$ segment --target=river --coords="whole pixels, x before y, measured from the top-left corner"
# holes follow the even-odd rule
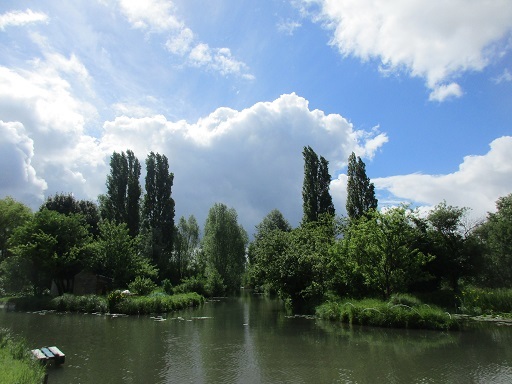
[[[112,317],[89,314],[26,313],[0,310],[0,327],[7,327],[23,337],[34,347],[57,345],[67,356],[64,366],[49,369],[49,384],[66,383],[261,383],[512,383],[512,327],[489,325],[473,326],[461,332],[445,332],[354,327],[327,322],[312,318],[287,315],[280,302],[246,293],[239,297],[209,302],[200,308],[169,314],[162,320],[148,316]]]

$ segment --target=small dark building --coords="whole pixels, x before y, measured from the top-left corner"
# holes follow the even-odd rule
[[[76,295],[81,295],[92,294],[103,295],[107,293],[111,289],[112,285],[112,279],[101,275],[98,275],[86,270],[83,270],[75,276],[74,279],[73,293]]]

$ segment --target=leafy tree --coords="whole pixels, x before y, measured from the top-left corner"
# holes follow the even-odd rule
[[[484,256],[485,264],[485,270],[482,277],[484,284],[491,287],[512,287],[512,193],[504,197],[501,197],[496,201],[496,213],[488,213],[487,221],[482,224],[476,229],[475,234],[482,241],[485,246],[485,252]]]
[[[157,272],[154,266],[138,252],[139,238],[132,238],[125,222],[120,224],[104,220],[99,223],[99,234],[98,238],[94,244],[94,251],[95,257],[91,264],[91,268],[97,273],[112,278],[114,287],[123,288],[125,287],[138,276],[145,278],[152,278],[156,277]]]
[[[389,298],[391,294],[405,291],[410,283],[424,277],[421,267],[431,259],[414,247],[416,231],[410,216],[410,211],[403,207],[397,207],[384,212],[372,210],[357,220],[353,220],[346,233],[345,238],[339,241],[345,242],[350,264],[352,268],[352,273],[359,274],[364,284],[369,290],[381,294],[384,298]]]
[[[202,242],[202,250],[206,265],[212,274],[215,274],[215,269],[222,279],[222,284],[224,284],[229,292],[237,291],[241,284],[241,278],[245,268],[245,254],[248,237],[246,232],[243,228],[237,221],[237,213],[233,208],[229,208],[225,205],[217,202],[210,210],[205,224],[204,235]]]
[[[0,199],[0,262],[9,256],[8,248],[7,244],[10,237],[17,227],[21,226],[31,219],[33,214],[29,207],[17,201],[10,197]]]
[[[332,198],[329,192],[331,178],[328,171],[328,161],[322,157],[318,158],[318,156],[310,146],[304,148],[303,152],[304,162],[304,177],[302,194],[303,198],[303,223],[313,222],[318,220],[320,216],[325,213],[332,215],[335,213],[334,207],[332,202]]]
[[[347,177],[348,175],[346,208],[349,219],[357,219],[364,215],[369,211],[377,208],[378,201],[375,196],[375,189],[373,184],[367,176],[364,162],[352,152],[348,160],[348,166]]]
[[[323,214],[318,221],[306,223],[297,228],[287,232],[277,228],[271,229],[262,233],[253,244],[250,249],[252,262],[251,271],[255,282],[265,287],[268,291],[278,293],[281,298],[288,301],[295,310],[309,310],[314,305],[319,303],[327,291],[330,276],[329,267],[329,249],[334,240],[333,230],[334,224],[334,219],[331,215]]]
[[[114,152],[110,161],[110,173],[107,177],[107,194],[99,197],[101,218],[118,223],[126,223],[129,229],[130,234],[133,238],[139,233],[140,221],[140,209],[141,189],[139,180],[141,169],[140,163],[131,150],[127,150],[126,154]]]
[[[194,259],[199,247],[199,226],[194,216],[192,215],[187,219],[182,216],[179,221],[177,228],[175,243],[174,262],[176,273],[173,275],[176,276],[174,283],[181,281],[185,276],[195,260]]]
[[[73,278],[86,264],[90,254],[90,244],[92,240],[83,216],[74,214],[67,215],[46,209],[36,212],[32,220],[28,221],[22,226],[18,227],[10,239],[10,247],[13,257],[18,258],[19,264],[25,267],[33,285],[35,294],[40,294],[44,289],[49,288],[52,280],[54,281],[60,294],[72,291],[73,287]]]
[[[145,182],[146,193],[144,197],[143,206],[143,214],[144,228],[148,236],[151,245],[149,252],[151,258],[160,271],[160,278],[162,279],[171,274],[170,267],[173,248],[175,205],[172,195],[172,190],[174,175],[169,172],[168,158],[165,155],[155,154],[151,151],[146,160],[146,168],[147,172]]]
[[[279,210],[273,209],[256,227],[256,232],[254,235],[254,239],[250,244],[248,250],[248,267],[246,279],[248,284],[251,285],[256,286],[264,284],[263,272],[267,266],[266,262],[268,251],[269,240],[272,244],[274,234],[278,237],[285,237],[287,232],[291,231],[292,227]]]
[[[71,194],[56,194],[47,198],[46,202],[40,207],[40,210],[46,209],[56,211],[60,213],[68,215],[71,214],[79,214],[83,215],[86,222],[89,226],[91,233],[96,236],[98,233],[99,211],[98,207],[94,202],[86,200],[78,200]]]

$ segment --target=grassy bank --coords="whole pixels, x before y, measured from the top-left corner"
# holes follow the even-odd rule
[[[25,341],[18,338],[14,337],[10,331],[6,329],[0,329],[0,383],[9,383],[38,384],[42,384],[45,374],[45,368],[32,358],[30,350]]]
[[[512,289],[489,289],[470,287],[465,287],[461,292],[459,297],[460,305],[460,311],[465,314],[471,315],[494,314],[507,314],[507,317],[512,317]]]
[[[119,291],[114,291],[107,296],[89,295],[77,296],[79,295],[66,294],[53,298],[42,298],[28,297],[12,298],[7,302],[15,305],[16,310],[30,310],[34,311],[43,310],[54,310],[62,312],[80,312],[91,313],[95,312],[106,313],[139,314],[162,313],[170,312],[201,305],[205,301],[204,297],[196,293],[189,293],[170,295],[159,293],[151,294],[147,296],[130,296],[124,295]]]
[[[418,329],[447,330],[459,329],[459,322],[446,312],[436,307],[423,304],[418,300],[409,296],[398,296],[388,302],[373,299],[355,300],[348,300],[333,302],[327,302],[316,308],[316,315],[320,318],[352,324],[384,327]]]

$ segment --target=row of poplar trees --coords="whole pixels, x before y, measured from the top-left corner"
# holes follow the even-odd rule
[[[101,217],[106,220],[120,224],[125,223],[132,238],[143,233],[146,240],[145,253],[158,269],[160,277],[169,275],[171,266],[169,261],[173,252],[175,205],[172,195],[172,190],[174,174],[170,171],[167,156],[156,153],[150,152],[146,159],[145,193],[143,194],[140,183],[141,167],[140,163],[131,150],[119,153],[114,152],[110,161],[110,173],[106,180],[107,192],[99,197],[99,205]]]

